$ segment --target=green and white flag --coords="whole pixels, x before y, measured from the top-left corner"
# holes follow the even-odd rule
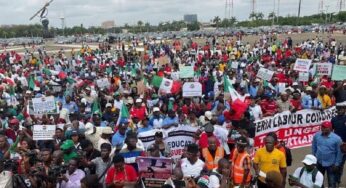
[[[171,91],[173,84],[173,80],[167,79],[168,78],[163,78],[158,76],[154,76],[152,80],[152,83],[151,84],[155,87],[159,88],[159,90],[164,92],[167,93],[171,93]]]

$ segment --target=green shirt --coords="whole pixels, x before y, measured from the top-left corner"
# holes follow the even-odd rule
[[[73,151],[74,152],[72,152],[69,154],[64,154],[64,156],[63,156],[65,164],[66,164],[73,158],[79,157],[78,156],[78,154],[77,153]]]

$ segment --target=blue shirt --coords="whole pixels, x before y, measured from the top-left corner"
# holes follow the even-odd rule
[[[310,107],[308,106],[310,99],[311,101],[311,96],[310,95],[306,95],[302,97],[302,101],[300,102],[302,102],[302,106],[304,109],[308,109]]]
[[[118,130],[112,137],[112,145],[115,146],[122,148],[123,145],[125,140],[125,137],[126,133],[125,135],[121,135]]]
[[[306,102],[302,104],[305,110],[306,109],[312,109],[312,107],[315,107],[322,108],[322,104],[320,100],[317,98],[313,98],[315,99],[310,98],[310,100],[304,101]]]
[[[178,124],[179,123],[178,118],[176,115],[174,118],[167,117],[163,120],[162,127],[169,126],[167,125],[174,124]]]
[[[66,101],[63,105],[63,109],[64,108],[68,109],[70,113],[74,113],[78,111],[78,107],[75,102],[71,101],[67,104]]]
[[[346,142],[346,115],[336,115],[338,116],[333,117],[331,121],[332,125],[333,125],[334,133],[341,137],[342,141],[345,142]]]
[[[252,97],[256,97],[257,95],[258,90],[258,86],[255,87],[251,85],[249,87],[249,93]]]
[[[343,155],[340,148],[342,141],[340,137],[334,133],[332,132],[327,136],[322,136],[322,132],[321,131],[317,133],[316,133],[313,138],[312,149],[312,153],[317,159],[318,163],[322,165],[324,167],[328,167],[333,165],[338,166],[341,164],[342,157]]]

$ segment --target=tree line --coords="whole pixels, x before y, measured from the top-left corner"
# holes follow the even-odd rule
[[[287,15],[288,16],[279,16],[278,18],[274,12],[269,13],[266,17],[262,12],[252,12],[249,16],[249,20],[245,21],[239,21],[239,23],[235,17],[228,19],[222,19],[218,16],[216,16],[210,20],[211,27],[219,28],[240,27],[252,27],[276,25],[293,25],[297,26],[302,25],[320,24],[340,22],[346,22],[346,11],[335,14],[317,14],[309,16],[300,17]],[[98,27],[91,27],[87,28],[82,25],[62,29],[51,27],[50,30],[53,36],[72,35],[82,35],[87,33],[92,34],[104,34],[109,32],[114,33],[120,33],[124,30],[133,33],[150,32],[179,31],[185,27],[189,31],[199,30],[203,25],[199,22],[187,23],[183,21],[160,22],[158,25],[152,25],[148,22],[144,23],[143,21],[139,20],[136,25],[123,24],[124,26],[109,29],[105,29]],[[4,26],[0,28],[0,38],[27,37],[41,37],[43,34],[43,29],[41,25],[37,24],[33,25],[24,25]]]

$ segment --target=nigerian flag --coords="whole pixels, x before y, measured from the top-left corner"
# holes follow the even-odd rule
[[[118,125],[124,121],[125,119],[129,119],[130,115],[127,107],[124,101],[123,100],[122,105],[120,111],[118,120],[117,121],[117,125]]]
[[[232,101],[236,101],[238,99],[242,101],[242,103],[245,99],[245,96],[241,96],[233,87],[228,77],[225,74],[224,79],[224,92],[225,98],[226,96],[231,97]]]
[[[153,86],[159,88],[159,90],[164,91],[166,93],[171,93],[171,92],[173,85],[173,80],[168,79],[157,76],[154,76],[151,83]]]

